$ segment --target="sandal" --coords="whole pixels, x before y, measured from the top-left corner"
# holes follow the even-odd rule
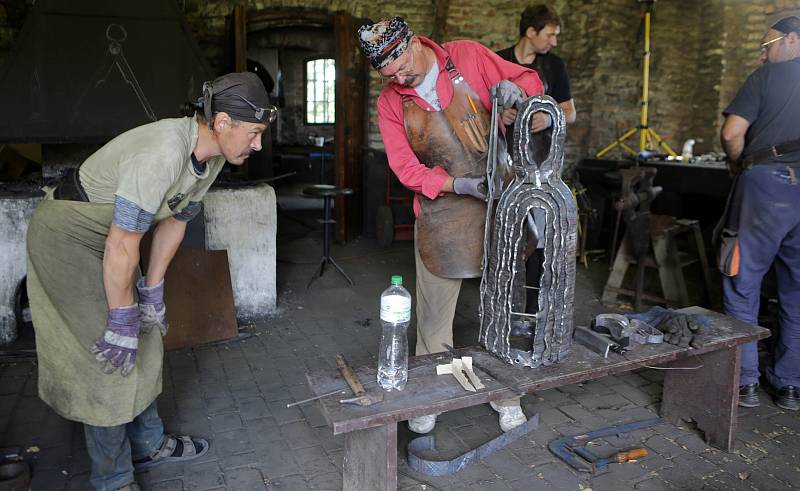
[[[206,454],[210,446],[207,440],[200,438],[194,438],[185,435],[181,436],[166,434],[165,440],[160,449],[149,456],[133,461],[135,470],[139,471],[165,463],[170,462],[179,462],[192,460]]]

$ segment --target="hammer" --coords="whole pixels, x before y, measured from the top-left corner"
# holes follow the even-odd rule
[[[365,389],[358,379],[357,376],[342,354],[336,356],[337,366],[353,392],[355,397],[340,400],[340,403],[353,404],[364,406],[368,406],[383,401],[383,393],[371,394],[366,393]]]

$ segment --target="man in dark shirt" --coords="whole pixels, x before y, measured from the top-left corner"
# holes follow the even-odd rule
[[[526,8],[521,15],[520,22],[520,39],[515,45],[497,52],[498,55],[507,60],[535,70],[539,75],[545,86],[545,93],[555,99],[561,106],[565,113],[566,123],[571,124],[576,120],[576,112],[571,93],[569,80],[564,61],[558,56],[549,51],[557,45],[557,37],[560,33],[560,20],[556,12],[546,5],[534,5]],[[547,127],[550,123],[545,113],[538,113],[534,117],[533,130],[538,131]]]
[[[762,279],[774,262],[778,291],[780,333],[776,342],[772,366],[766,369],[766,379],[774,390],[776,405],[793,411],[800,408],[800,212],[800,183],[797,178],[800,171],[800,84],[800,18],[791,15],[776,22],[763,36],[761,60],[764,65],[751,74],[735,98],[723,113],[726,118],[721,131],[721,143],[734,168],[741,169],[727,227],[738,231],[739,270],[737,275],[723,277],[723,297],[725,313],[752,324],[757,324]],[[758,407],[759,364],[756,342],[743,346],[742,352],[739,406]]]
[[[499,56],[506,60],[535,70],[544,84],[545,94],[554,98],[564,111],[567,124],[572,124],[576,119],[576,112],[571,93],[569,80],[564,61],[550,50],[557,46],[557,37],[560,33],[560,20],[556,12],[546,4],[528,6],[521,14],[519,27],[520,35],[519,41],[515,45],[496,52]],[[526,262],[526,285],[538,288],[541,279],[543,259],[543,244],[540,239],[538,246]],[[527,288],[525,312],[532,314],[538,312],[538,289]],[[533,117],[532,130],[536,132],[546,129],[550,124],[549,116],[544,113],[535,113]],[[538,231],[542,229],[544,222],[543,210],[536,209],[533,214],[537,230],[535,234],[539,240]],[[507,132],[510,137],[514,132]]]

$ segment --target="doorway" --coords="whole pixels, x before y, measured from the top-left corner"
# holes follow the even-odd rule
[[[345,241],[361,233],[362,179],[362,153],[366,131],[366,63],[357,46],[356,29],[362,22],[348,13],[304,8],[281,8],[245,11],[240,5],[235,7],[233,16],[234,58],[237,71],[259,66],[273,81],[270,93],[273,103],[280,107],[279,119],[271,130],[272,146],[271,166],[274,176],[295,172],[292,176],[274,180],[275,191],[294,193],[308,184],[327,184],[353,189],[352,196],[337,198],[334,210],[336,222],[335,232],[336,240]]]

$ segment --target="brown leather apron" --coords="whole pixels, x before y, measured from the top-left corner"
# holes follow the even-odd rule
[[[452,177],[476,177],[485,175],[490,117],[482,105],[479,98],[448,58],[446,67],[454,88],[453,98],[449,106],[442,111],[426,111],[413,102],[409,96],[405,96],[403,102],[405,128],[411,146],[420,161],[428,167],[438,166],[444,168]],[[428,270],[437,276],[449,278],[469,278],[481,276],[486,204],[473,197],[446,193],[434,200],[420,195],[420,212],[417,218],[417,245],[421,259]]]

